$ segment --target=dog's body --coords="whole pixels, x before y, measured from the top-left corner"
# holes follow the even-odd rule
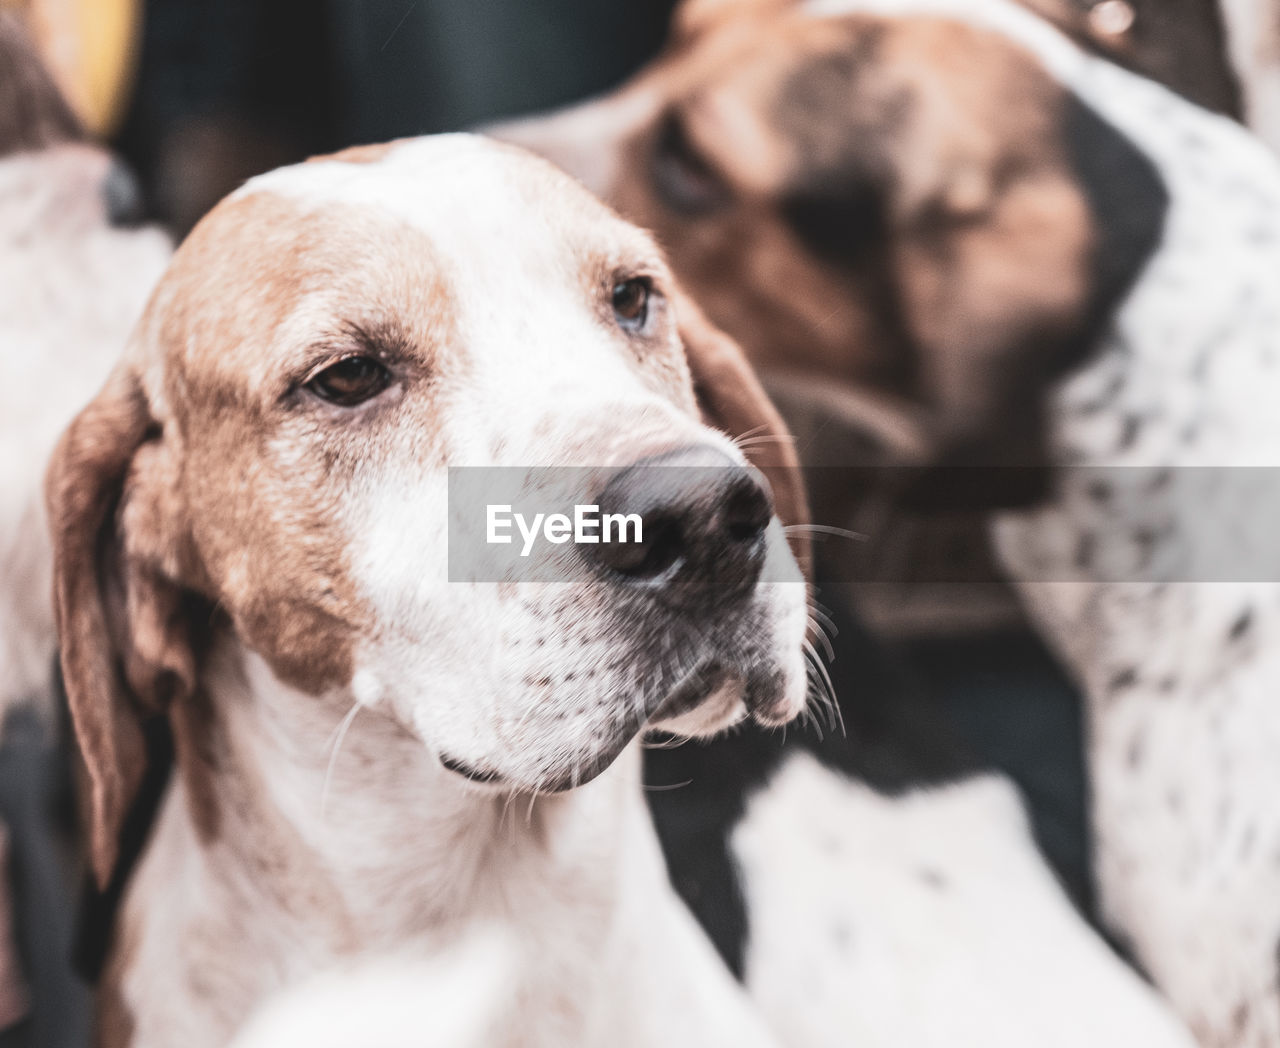
[[[1000,550],[1044,626],[1077,670],[1089,695],[1098,879],[1106,915],[1206,1044],[1258,1048],[1280,1044],[1280,713],[1274,698],[1280,671],[1275,639],[1280,593],[1264,552],[1274,542],[1270,469],[1246,480],[1239,469],[1280,464],[1280,431],[1274,406],[1280,390],[1280,305],[1272,289],[1280,264],[1280,164],[1234,129],[1166,98],[1158,89],[1122,81],[1111,69],[1083,64],[1072,73],[1064,56],[1063,73],[1157,161],[1172,201],[1162,245],[1096,360],[1056,395],[1052,438],[1059,461],[1117,468],[1066,473],[1051,508],[999,524]]]
[[[111,1046],[223,1045],[267,995],[366,954],[443,955],[477,925],[499,923],[518,960],[488,1043],[497,1045],[769,1043],[736,987],[671,891],[643,802],[636,734],[648,722],[682,732],[713,731],[745,713],[780,724],[804,706],[804,586],[759,481],[730,440],[698,423],[689,369],[705,416],[734,433],[776,434],[755,458],[770,473],[779,510],[794,521],[801,501],[776,419],[733,347],[676,296],[653,245],[544,163],[480,139],[449,137],[351,153],[261,177],[215,211],[177,252],[120,367],[63,438],[49,475],[57,602],[67,689],[93,791],[93,860],[101,883],[110,876],[141,768],[140,718],[167,716],[176,745],[176,769],[121,910],[104,980],[100,1042]],[[677,560],[659,576],[576,561],[572,584],[448,582],[446,466],[591,465],[578,482],[626,495],[630,463],[686,446],[702,448],[726,479],[693,501],[675,489]],[[479,660],[474,640],[496,645]]]

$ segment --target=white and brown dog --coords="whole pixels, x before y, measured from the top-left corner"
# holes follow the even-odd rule
[[[48,480],[64,678],[92,791],[92,862],[101,881],[114,870],[119,836],[143,769],[143,720],[167,717],[177,746],[176,773],[125,897],[105,978],[100,1044],[221,1046],[271,993],[357,955],[408,951],[429,962],[479,923],[500,922],[518,953],[508,1013],[493,1027],[492,1045],[768,1043],[738,990],[671,890],[641,794],[637,735],[648,726],[712,733],[744,716],[782,725],[805,707],[805,588],[764,481],[729,437],[752,433],[782,519],[800,517],[804,501],[778,419],[737,351],[681,296],[655,244],[546,163],[507,146],[461,135],[354,151],[259,177],[212,212],[175,254],[119,367],[62,438]],[[662,564],[581,559],[561,583],[451,583],[446,545],[451,467],[590,466],[616,506],[655,496],[637,463],[715,465],[715,483],[663,489]]]

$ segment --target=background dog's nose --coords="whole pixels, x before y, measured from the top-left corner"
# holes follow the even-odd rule
[[[735,595],[750,589],[757,582],[766,556],[764,534],[773,514],[771,495],[763,477],[755,469],[736,463],[716,448],[693,446],[639,460],[614,475],[598,498],[600,514],[637,514],[643,522],[641,542],[607,542],[581,548],[622,583],[675,589],[685,585],[714,588],[714,595]],[[634,531],[628,530],[625,537],[634,538]]]

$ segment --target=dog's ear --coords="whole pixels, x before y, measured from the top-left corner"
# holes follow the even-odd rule
[[[135,372],[123,364],[63,435],[52,458],[45,483],[54,557],[54,604],[60,639],[62,669],[76,736],[90,785],[89,829],[92,867],[101,887],[107,885],[118,857],[119,835],[144,775],[146,760],[142,721],[164,711],[170,701],[193,691],[195,671],[182,590],[168,579],[162,562],[176,560],[169,538],[160,534],[164,508],[154,504],[148,485],[164,483],[162,438]]]
[[[810,543],[804,526],[809,523],[808,503],[801,469],[791,433],[736,343],[707,320],[695,302],[682,292],[676,292],[673,303],[702,418],[710,425],[743,442],[745,456],[767,478],[773,493],[775,510],[783,525],[791,528],[788,535],[793,552],[807,574],[810,564]]]

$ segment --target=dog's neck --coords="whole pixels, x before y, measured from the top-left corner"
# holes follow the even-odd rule
[[[640,807],[638,757],[633,751],[590,786],[573,794],[536,797],[502,795],[476,786],[443,767],[423,743],[382,712],[359,708],[348,696],[316,698],[283,686],[257,656],[247,655],[240,674],[221,672],[221,690],[212,703],[224,719],[228,756],[216,793],[222,797],[237,796],[237,808],[216,813],[229,824],[207,846],[212,856],[224,849],[235,866],[253,862],[254,837],[274,839],[294,835],[298,860],[323,874],[358,927],[360,943],[375,943],[437,929],[454,919],[493,907],[521,905],[506,883],[524,874],[538,880],[572,878],[575,883],[601,882],[601,855],[616,855],[625,847],[626,810]]]
[[[590,785],[560,796],[507,798],[485,792],[443,768],[422,743],[379,712],[363,710],[348,718],[352,704],[340,696],[310,697],[280,684],[261,660],[232,645],[219,652],[205,678],[209,715],[199,732],[209,745],[179,747],[179,770],[128,894],[109,971],[136,1026],[122,1044],[221,1044],[261,1000],[278,988],[363,954],[403,950],[423,956],[448,952],[476,925],[498,926],[517,947],[522,999],[556,1003],[547,1009],[561,1026],[545,1038],[526,1028],[521,1044],[577,1040],[600,1019],[587,1013],[608,995],[591,993],[597,981],[614,982],[646,936],[660,949],[671,948],[671,927],[682,949],[687,920],[670,891],[641,792],[637,745]],[[710,958],[709,948],[693,947],[699,963]],[[574,1004],[565,1005],[566,987],[573,987]]]

